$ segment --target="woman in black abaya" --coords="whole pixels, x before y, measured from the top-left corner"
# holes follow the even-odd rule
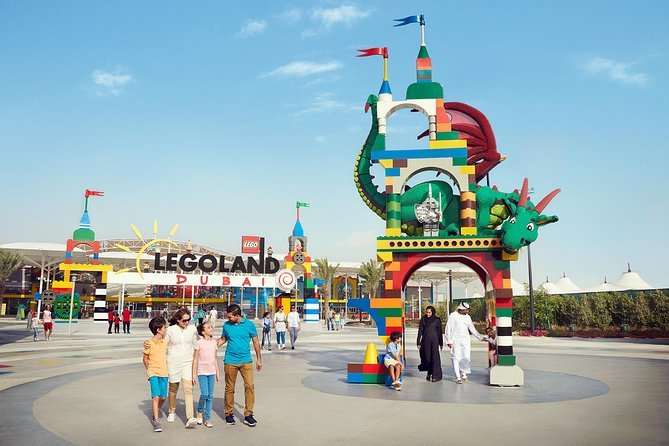
[[[443,331],[441,319],[436,316],[436,312],[434,306],[428,306],[424,315],[420,321],[417,340],[417,345],[419,350],[421,362],[418,367],[419,371],[427,371],[426,380],[436,382],[442,380],[442,372],[440,354],[440,350],[443,349]]]

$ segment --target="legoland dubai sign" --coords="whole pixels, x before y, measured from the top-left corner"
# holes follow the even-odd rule
[[[108,283],[117,284],[176,285],[197,286],[250,287],[278,287],[287,291],[295,286],[296,278],[292,271],[280,270],[280,263],[276,258],[264,256],[264,237],[249,237],[245,236],[242,240],[242,252],[252,252],[258,254],[258,258],[236,256],[230,264],[226,265],[225,256],[203,255],[198,257],[191,253],[180,255],[173,253],[163,254],[159,252],[155,252],[153,265],[154,273],[142,273],[140,267],[142,253],[151,246],[157,244],[155,239],[140,249],[136,263],[138,272],[120,272],[108,276]],[[197,270],[202,274],[189,274]]]

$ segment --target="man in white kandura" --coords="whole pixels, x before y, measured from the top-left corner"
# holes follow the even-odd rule
[[[463,302],[458,306],[456,310],[449,315],[445,332],[446,343],[450,349],[453,366],[456,379],[456,383],[460,384],[467,380],[467,374],[471,372],[471,348],[470,333],[476,337],[479,341],[485,341],[485,337],[480,334],[475,328],[469,315],[469,303]]]

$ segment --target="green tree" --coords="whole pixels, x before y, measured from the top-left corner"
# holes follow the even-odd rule
[[[324,311],[329,310],[331,297],[333,294],[333,289],[334,279],[338,272],[340,264],[334,265],[330,264],[327,258],[315,259],[315,272],[317,276],[325,282],[325,286],[323,290],[325,307]]]
[[[648,323],[650,327],[665,329],[669,328],[669,297],[660,290],[653,290],[647,293],[647,298],[649,310]]]
[[[629,317],[630,325],[641,328],[647,326],[650,313],[648,302],[645,296],[645,292],[639,292],[635,297],[633,306],[629,309],[630,314]]]
[[[360,267],[358,276],[363,279],[363,291],[368,292],[370,298],[376,297],[377,291],[380,285],[381,280],[384,278],[385,271],[382,263],[370,259],[368,262],[363,262]]]
[[[14,271],[24,265],[25,258],[24,258],[23,254],[4,250],[0,250],[0,309],[4,300],[5,286],[5,282]]]
[[[590,315],[589,326],[596,328],[605,328],[611,325],[612,319],[607,306],[605,293],[595,293],[594,295],[590,295],[585,299],[590,308]]]

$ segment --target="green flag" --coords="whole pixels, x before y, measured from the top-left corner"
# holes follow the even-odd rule
[[[302,207],[309,207],[309,203],[303,202],[298,202],[300,201],[296,202],[296,206],[297,208]]]

